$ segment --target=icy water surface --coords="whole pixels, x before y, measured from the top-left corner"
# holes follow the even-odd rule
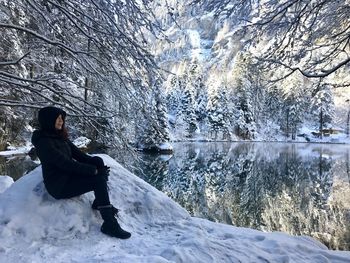
[[[335,249],[350,250],[350,146],[346,145],[275,143],[175,143],[174,148],[174,154],[170,156],[156,156],[141,154],[139,160],[126,155],[118,160],[143,179],[165,193],[186,208],[192,215],[218,222],[267,231],[280,231],[289,233],[293,235],[309,235],[319,240],[331,248]]]

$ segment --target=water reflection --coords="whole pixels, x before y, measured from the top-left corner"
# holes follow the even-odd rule
[[[193,215],[209,219],[213,221],[268,231],[281,231],[296,235],[309,235],[318,239],[333,249],[341,249],[350,250],[350,199],[349,176],[350,146],[340,145],[293,144],[277,143],[182,143],[175,145],[174,156],[165,160],[158,156],[142,155],[139,160],[128,158],[121,162],[139,176],[175,200],[188,210]]]

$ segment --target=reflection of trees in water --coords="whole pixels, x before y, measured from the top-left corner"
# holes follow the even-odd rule
[[[170,160],[161,162],[154,157],[143,158],[143,178],[175,200],[193,215],[224,223],[270,231],[282,231],[297,235],[306,234],[317,238],[333,248],[349,249],[349,228],[350,218],[349,211],[350,203],[340,203],[336,201],[342,196],[335,197],[332,190],[333,184],[332,168],[335,164],[334,160],[325,156],[320,149],[315,157],[301,157],[295,145],[290,145],[284,149],[271,149],[251,143],[226,144],[205,143],[197,145],[189,144],[182,144],[179,148],[175,148],[174,156]],[[345,188],[343,195],[349,195],[349,188]],[[341,167],[346,174],[346,163]]]

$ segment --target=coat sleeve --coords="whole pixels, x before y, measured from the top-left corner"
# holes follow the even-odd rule
[[[58,169],[68,173],[77,174],[94,175],[96,171],[96,167],[94,165],[78,162],[71,159],[67,156],[55,148],[51,139],[47,138],[42,138],[36,143],[35,147],[42,164],[45,163],[58,168]]]
[[[73,159],[77,160],[79,162],[85,163],[93,165],[98,168],[104,166],[104,162],[103,162],[102,158],[101,158],[97,156],[90,156],[87,154],[83,152],[70,141],[68,141],[68,143],[71,149]]]

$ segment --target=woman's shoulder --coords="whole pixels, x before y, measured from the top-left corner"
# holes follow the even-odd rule
[[[51,134],[45,131],[39,130],[35,130],[32,135],[31,141],[34,146],[41,140],[56,140],[61,138],[55,134]]]
[[[35,146],[42,137],[43,139],[43,132],[40,130],[35,130],[32,135],[31,140],[32,144]]]

